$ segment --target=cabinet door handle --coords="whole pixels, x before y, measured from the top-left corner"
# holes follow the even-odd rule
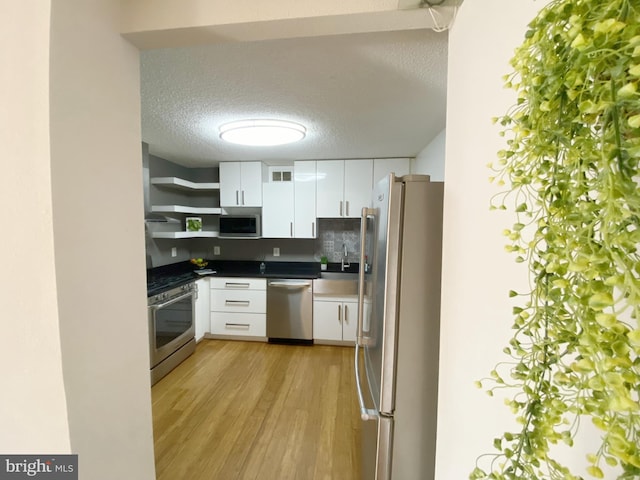
[[[250,285],[249,283],[231,282],[225,282],[225,288],[235,288],[248,289]]]
[[[348,306],[346,305],[344,305],[344,322],[347,323],[348,323]]]
[[[293,222],[290,222],[290,235],[293,239],[294,234],[293,233]]]
[[[239,205],[239,192],[240,191],[236,190],[236,205]]]
[[[245,205],[245,193],[243,189],[242,194],[242,205]]]
[[[339,216],[343,216],[343,201],[340,201],[339,204]]]
[[[315,237],[315,222],[312,222],[312,237]]]
[[[338,305],[338,319],[340,323],[342,320],[342,309],[341,305]]]
[[[345,211],[345,216],[349,216],[349,201],[347,201],[345,202],[346,206]]]

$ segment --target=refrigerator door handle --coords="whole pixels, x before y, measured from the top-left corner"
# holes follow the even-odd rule
[[[364,309],[365,283],[365,274],[366,248],[367,226],[367,219],[375,215],[375,210],[367,207],[363,207],[361,217],[361,232],[360,259],[359,280],[358,303],[357,325],[356,340],[356,344],[360,346],[366,345],[368,340],[364,335],[363,327]]]
[[[366,421],[371,420],[376,420],[379,416],[378,410],[372,409],[367,409],[365,405],[360,379],[359,358],[360,345],[356,341],[355,350],[355,376],[357,391],[358,400],[360,409],[361,415],[362,420]]]

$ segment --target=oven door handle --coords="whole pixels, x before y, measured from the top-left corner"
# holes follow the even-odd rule
[[[158,304],[151,305],[148,307],[157,310],[168,306],[184,299],[188,297],[193,296],[193,291],[189,292],[174,298],[166,302]]]

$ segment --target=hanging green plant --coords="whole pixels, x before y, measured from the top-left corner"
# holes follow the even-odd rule
[[[571,447],[581,422],[590,421],[601,431],[601,447],[587,455],[584,466],[591,477],[603,479],[608,468],[620,479],[640,479],[640,251],[640,190],[639,186],[640,132],[640,0],[552,0],[530,24],[523,44],[517,49],[511,64],[515,72],[504,79],[517,93],[517,104],[500,120],[508,147],[499,153],[493,180],[509,190],[494,197],[491,208],[515,210],[516,222],[505,233],[510,241],[506,248],[529,268],[531,291],[509,293],[522,301],[514,310],[514,335],[504,351],[508,357],[483,381],[490,395],[501,389],[516,393],[508,402],[520,427],[493,440],[497,453],[480,456],[470,479],[580,479],[554,457],[553,445],[563,442]]]

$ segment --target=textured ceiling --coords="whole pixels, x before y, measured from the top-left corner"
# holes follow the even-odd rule
[[[341,35],[268,41],[226,43],[203,46],[143,51],[141,57],[142,140],[150,144],[150,153],[186,166],[211,166],[222,160],[263,160],[273,164],[298,159],[413,157],[445,127],[447,34],[424,30],[407,30],[398,32]],[[308,134],[302,142],[279,147],[244,147],[224,143],[218,136],[218,126],[233,119],[272,118],[293,120],[307,126]]]

